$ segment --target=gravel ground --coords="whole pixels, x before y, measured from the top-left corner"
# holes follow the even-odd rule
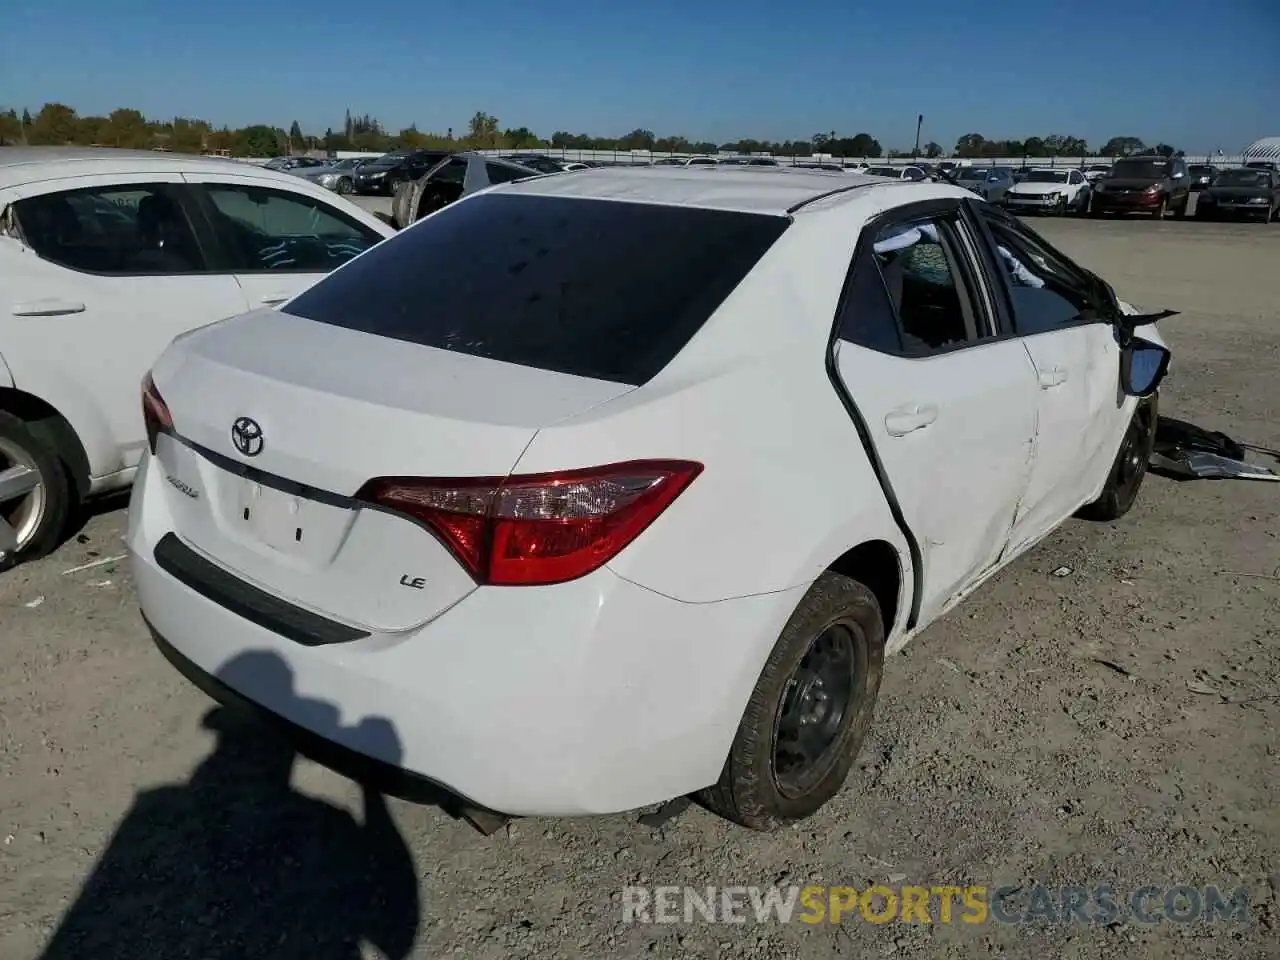
[[[1278,771],[1280,560],[1277,487],[1239,482],[1177,483],[1150,477],[1132,514],[1114,527],[1072,521],[888,662],[876,724],[844,792],[812,821],[771,835],[743,832],[694,807],[655,827],[632,814],[576,821],[523,820],[487,839],[433,808],[363,798],[357,786],[304,760],[294,763],[275,738],[216,710],[159,657],[140,623],[122,555],[123,506],[110,504],[53,557],[0,578],[0,958],[37,957],[60,927],[47,956],[94,958],[507,957],[1240,957],[1280,956]],[[1277,370],[1280,226],[1053,220],[1038,224],[1053,242],[1112,280],[1123,298],[1185,311],[1162,327],[1176,354],[1162,411],[1280,448]],[[854,913],[839,924],[623,924],[620,896],[624,885],[766,886],[776,883],[1021,886],[1011,903],[1026,905],[1033,885],[1114,885],[1120,897],[1144,884],[1247,886],[1253,903],[1246,922],[1063,924],[867,923]]]

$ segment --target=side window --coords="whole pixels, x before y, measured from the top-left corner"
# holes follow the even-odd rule
[[[460,186],[464,184],[468,162],[462,158],[455,158],[451,159],[432,175],[432,182],[439,182],[456,184]]]
[[[867,257],[856,267],[841,307],[837,335],[842,339],[880,352],[898,354],[903,347],[893,303],[890,299],[879,269],[872,258]]]
[[[962,264],[954,214],[889,225],[878,231],[871,249],[859,263],[843,303],[839,329],[842,338],[878,351],[923,356],[978,340],[988,335],[986,320],[980,320],[970,292],[970,273]]]
[[[534,175],[534,172],[508,167],[493,163],[486,163],[485,168],[487,177],[490,184],[498,184],[528,177]]]
[[[1079,270],[1054,252],[1028,229],[1012,219],[983,210],[982,214],[992,234],[1012,308],[1016,334],[1030,336],[1055,330],[1089,316],[1093,305]]]
[[[1069,175],[1069,183],[1073,185],[1077,185],[1083,182],[1083,175],[1078,171],[1072,170]]]
[[[205,184],[205,188],[212,206],[212,214],[230,261],[230,269],[239,272],[285,271],[300,272],[329,272],[375,244],[381,239],[380,235],[321,202],[305,196],[275,189],[244,185]]]
[[[14,204],[15,219],[25,241],[41,258],[72,270],[105,275],[161,275],[205,272],[208,267],[186,209],[179,200],[179,185],[159,184],[132,184],[59,192],[27,198]]]

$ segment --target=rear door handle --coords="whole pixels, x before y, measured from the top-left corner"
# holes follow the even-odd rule
[[[22,317],[34,317],[68,315],[84,312],[86,308],[85,303],[53,298],[44,298],[35,300],[18,302],[13,305],[12,315]]]
[[[284,302],[291,298],[289,294],[270,294],[262,297],[260,301],[263,305],[273,306]]]
[[[885,428],[891,436],[903,436],[911,432],[927,427],[936,421],[938,414],[938,408],[933,405],[912,404],[891,412],[885,416]]]
[[[1059,366],[1055,366],[1051,368],[1039,371],[1039,382],[1042,389],[1050,389],[1059,386],[1068,380],[1067,370]]]

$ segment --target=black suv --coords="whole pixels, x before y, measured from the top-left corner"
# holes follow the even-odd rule
[[[1191,180],[1185,160],[1178,158],[1167,158],[1161,155],[1145,155],[1122,158],[1116,161],[1109,174],[1096,182],[1093,189],[1090,211],[1094,216],[1140,212],[1162,219],[1170,209],[1178,219],[1185,216],[1191,197]]]
[[[395,184],[400,181],[413,181],[423,176],[430,168],[450,154],[442,150],[408,149],[394,151],[360,166],[353,174],[353,186],[356,193],[367,195],[371,194],[390,195],[394,193]]]

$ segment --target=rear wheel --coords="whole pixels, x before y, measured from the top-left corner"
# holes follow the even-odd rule
[[[1139,404],[1124,435],[1117,455],[1101,495],[1097,500],[1080,509],[1078,516],[1083,519],[1108,522],[1121,518],[1129,511],[1135,501],[1148,469],[1148,463],[1154,446],[1158,412],[1158,398],[1153,396]]]
[[[350,195],[353,191],[353,184],[351,179],[347,177],[343,177],[339,179],[337,186],[337,192],[342,195]]]
[[[841,789],[869,728],[882,676],[885,639],[881,612],[874,594],[859,582],[828,571],[813,584],[785,626],[753,690],[718,784],[699,793],[699,800],[719,815],[752,829],[768,830],[811,816]]]
[[[71,488],[65,469],[57,454],[33,434],[23,420],[0,411],[0,570],[43,556],[55,548],[67,523],[71,507]]]

